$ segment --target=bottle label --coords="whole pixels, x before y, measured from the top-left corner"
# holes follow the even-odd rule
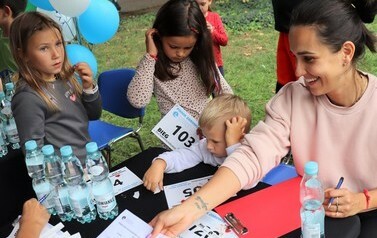
[[[97,208],[99,212],[109,212],[113,210],[116,205],[116,201],[114,196],[112,193],[101,196],[95,196],[95,200],[97,205]]]
[[[314,224],[304,224],[303,231],[303,238],[320,238],[321,233],[320,232],[320,224],[318,223]]]

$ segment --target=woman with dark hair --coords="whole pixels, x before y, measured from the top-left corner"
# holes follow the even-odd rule
[[[170,0],[159,9],[152,29],[147,30],[146,35],[146,53],[137,68],[137,71],[128,88],[127,95],[132,105],[139,108],[145,106],[149,103],[153,93],[156,97],[160,112],[163,116],[177,103],[198,120],[199,115],[205,106],[209,101],[211,95],[216,95],[222,93],[233,93],[231,88],[219,72],[214,59],[212,46],[211,33],[208,31],[206,21],[200,9],[195,0]]]
[[[305,162],[316,161],[319,165],[319,177],[325,189],[324,207],[326,214],[325,232],[327,237],[377,237],[377,178],[375,174],[377,167],[376,157],[377,151],[376,143],[377,139],[377,76],[358,70],[357,63],[368,47],[371,52],[376,52],[376,36],[365,27],[364,23],[373,21],[377,8],[377,0],[358,0],[354,2],[342,0],[305,0],[293,11],[289,35],[291,49],[297,60],[296,76],[300,79],[285,86],[266,104],[266,118],[255,126],[245,138],[241,145],[227,158],[210,181],[182,204],[160,214],[152,220],[151,225],[154,226],[153,237],[159,232],[175,237],[202,215],[226,200],[246,185],[250,185],[263,178],[268,171],[279,164],[282,157],[291,149],[297,173],[303,175]],[[334,189],[338,179],[343,176],[345,180],[341,189]],[[332,205],[328,205],[331,197],[336,198]]]

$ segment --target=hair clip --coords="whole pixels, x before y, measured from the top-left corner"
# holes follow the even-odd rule
[[[355,10],[356,8],[356,7],[352,2],[351,5]]]

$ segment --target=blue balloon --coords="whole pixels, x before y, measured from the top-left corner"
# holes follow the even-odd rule
[[[66,45],[66,52],[68,59],[72,65],[74,65],[80,62],[86,62],[89,66],[91,69],[93,73],[93,77],[95,77],[97,73],[97,62],[95,57],[93,53],[87,48],[81,45],[75,44],[70,44]]]
[[[112,38],[115,34],[119,26],[120,19],[119,14],[115,6],[108,0],[91,0],[89,6],[78,18],[78,26],[79,30],[84,38],[89,42],[93,44],[97,44],[102,43]]]
[[[51,4],[50,4],[49,0],[29,0],[30,3],[35,6],[45,10],[51,11],[55,10]]]

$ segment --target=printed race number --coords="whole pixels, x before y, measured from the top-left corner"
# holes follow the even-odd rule
[[[177,104],[162,118],[152,130],[153,133],[163,142],[172,149],[183,148],[189,148],[195,143],[199,141],[197,133],[198,124],[195,118],[188,114],[182,107]]]

